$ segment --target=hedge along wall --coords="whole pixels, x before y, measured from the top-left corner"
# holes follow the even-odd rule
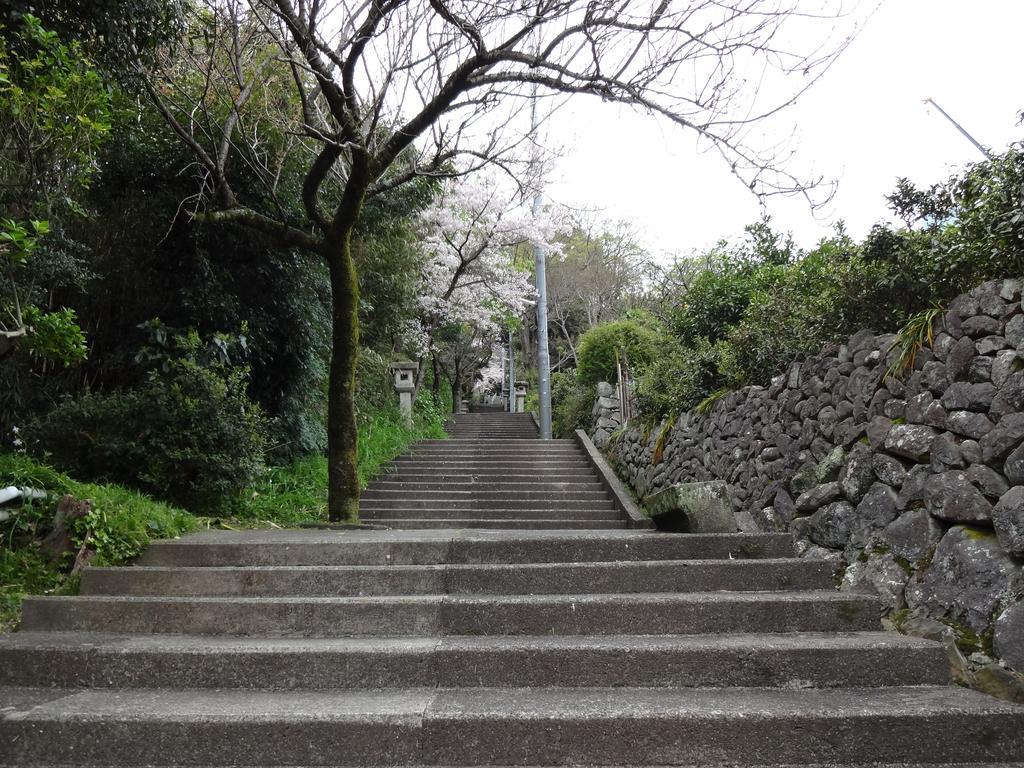
[[[845,344],[793,365],[767,387],[751,386],[721,397],[704,413],[690,411],[649,431],[637,427],[616,430],[615,402],[604,393],[595,405],[593,438],[641,499],[677,482],[721,480],[727,484],[740,530],[792,531],[800,555],[832,559],[845,568],[842,589],[879,591],[896,624],[912,622],[925,633],[938,620],[954,627],[963,647],[974,645],[979,664],[1000,656],[1004,663],[1024,673],[1024,354],[1024,317],[1020,280],[991,281],[956,299],[936,322],[934,343],[920,351],[910,374],[896,379],[886,375],[897,336],[859,332]]]

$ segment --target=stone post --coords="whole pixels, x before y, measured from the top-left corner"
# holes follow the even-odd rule
[[[413,407],[413,393],[415,389],[415,373],[418,366],[414,361],[396,361],[390,365],[395,377],[394,386],[399,395],[400,403],[400,410],[407,426],[411,427],[413,423],[412,411]]]
[[[528,383],[524,381],[517,381],[515,384],[515,412],[520,413],[525,412],[525,400],[528,387]]]

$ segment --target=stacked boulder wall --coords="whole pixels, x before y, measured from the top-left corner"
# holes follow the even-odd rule
[[[596,433],[614,466],[642,500],[678,483],[723,482],[740,530],[791,531],[803,556],[827,558],[845,567],[842,589],[879,592],[896,627],[949,626],[976,671],[1001,665],[1024,674],[1024,606],[1024,314],[1020,280],[991,281],[954,300],[935,323],[932,343],[919,349],[909,370],[893,376],[897,336],[863,331],[805,361],[795,362],[766,386],[750,386],[721,397],[705,412],[689,411],[653,430],[632,426],[609,433],[606,428],[620,420],[607,396],[598,401],[604,426]]]

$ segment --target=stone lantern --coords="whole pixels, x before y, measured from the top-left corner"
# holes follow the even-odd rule
[[[415,389],[415,373],[418,367],[417,363],[410,361],[396,361],[390,366],[394,374],[394,386],[399,395],[401,413],[407,425],[412,426],[413,393]]]
[[[520,413],[525,412],[525,400],[528,387],[528,382],[522,381],[517,381],[515,384],[515,412]]]

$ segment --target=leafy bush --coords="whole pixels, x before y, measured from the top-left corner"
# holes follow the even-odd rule
[[[121,482],[200,513],[223,513],[238,505],[242,490],[256,482],[263,469],[263,454],[267,421],[259,408],[247,398],[248,368],[231,363],[225,344],[212,343],[224,356],[211,359],[204,356],[198,335],[192,332],[177,340],[173,357],[160,357],[150,352],[146,359],[151,365],[161,361],[138,388],[118,392],[89,394],[64,400],[28,431],[32,449],[45,452],[55,465],[83,478]]]
[[[572,437],[575,430],[588,428],[591,423],[591,415],[596,395],[594,387],[581,384],[574,369],[554,373],[551,378],[552,420],[552,429],[554,437],[563,438]]]
[[[721,386],[721,377],[718,371],[719,363],[723,348],[722,344],[713,345],[705,339],[701,339],[692,347],[685,347],[675,344],[668,345],[664,352],[642,370],[637,380],[634,403],[638,414],[647,422],[652,423],[665,417],[694,407],[710,392]]]
[[[617,381],[616,364],[618,355],[624,354],[633,369],[640,369],[659,354],[659,350],[664,340],[659,333],[635,320],[622,320],[593,327],[581,337],[578,350],[578,364],[577,373],[580,383],[593,386],[601,381]]]

